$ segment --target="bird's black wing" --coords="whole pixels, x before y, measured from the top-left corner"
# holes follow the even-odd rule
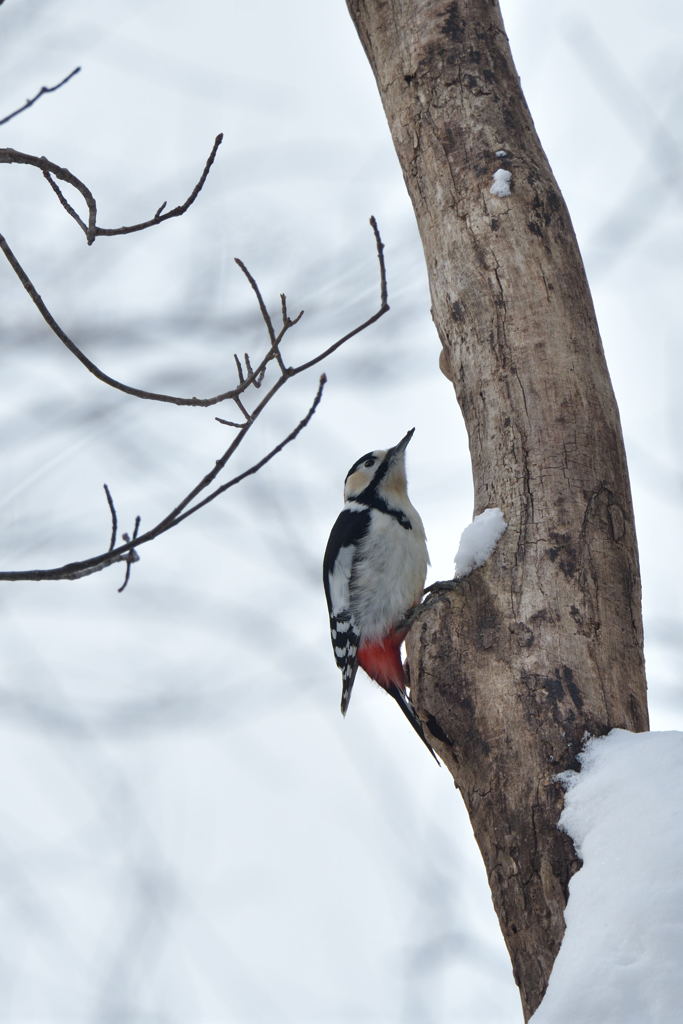
[[[350,582],[354,559],[359,544],[367,532],[370,522],[370,510],[363,508],[344,508],[338,517],[332,529],[327,545],[323,562],[323,579],[330,620],[331,638],[336,662],[342,673],[343,681],[341,708],[343,715],[347,710],[357,669],[357,651],[360,638],[357,626],[353,619],[350,606]]]

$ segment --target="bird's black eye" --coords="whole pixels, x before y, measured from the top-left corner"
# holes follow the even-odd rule
[[[369,468],[373,466],[375,462],[375,458],[369,458],[364,462],[364,466],[368,468]]]

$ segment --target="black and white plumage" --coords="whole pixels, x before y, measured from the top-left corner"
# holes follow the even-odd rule
[[[331,638],[336,662],[342,673],[343,683],[341,705],[342,714],[346,714],[357,669],[357,651],[360,640],[359,628],[354,618],[351,608],[350,587],[354,561],[363,540],[367,535],[370,523],[369,510],[353,502],[350,507],[345,507],[335,522],[329,538],[323,562],[324,582],[330,620]]]
[[[395,699],[410,722],[431,751],[420,722],[408,696],[400,649],[407,630],[403,625],[407,612],[421,601],[429,561],[423,524],[418,513],[408,498],[405,465],[405,450],[414,432],[410,430],[395,447],[368,453],[356,461],[347,474],[344,489],[345,504],[331,531],[324,557],[323,574],[334,654],[342,675],[341,711],[346,714],[359,665]]]

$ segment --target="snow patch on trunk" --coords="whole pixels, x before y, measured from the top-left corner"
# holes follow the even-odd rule
[[[490,508],[475,517],[472,523],[463,531],[457,553],[455,557],[455,579],[462,578],[485,563],[492,553],[498,541],[507,528],[507,524],[500,508]]]
[[[581,772],[565,772],[561,779],[568,788],[559,825],[571,836],[584,864],[571,880],[565,917],[567,928],[544,999],[531,1021],[536,1024],[668,1024],[683,1019],[683,971],[680,966],[683,941],[683,732],[635,733],[614,729],[608,736],[590,741],[581,757]]]
[[[492,177],[492,183],[490,189],[490,193],[499,197],[506,197],[511,195],[511,184],[512,176],[511,172],[502,168],[498,168],[494,173]]]

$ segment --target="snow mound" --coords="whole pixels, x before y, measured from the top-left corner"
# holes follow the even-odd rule
[[[495,548],[498,541],[507,528],[507,524],[499,508],[490,508],[475,517],[472,523],[463,531],[455,560],[455,579],[462,578],[486,562]]]
[[[499,167],[494,173],[492,177],[492,183],[490,189],[490,193],[499,197],[506,197],[511,195],[511,185],[512,175],[510,171]]]
[[[683,732],[633,733],[615,729],[607,737],[590,740],[581,758],[581,773],[566,772],[562,778],[568,789],[560,825],[570,834],[584,863],[570,883],[566,919],[567,928],[544,999],[532,1020],[533,1024],[675,1024],[683,1019],[683,796]]]

